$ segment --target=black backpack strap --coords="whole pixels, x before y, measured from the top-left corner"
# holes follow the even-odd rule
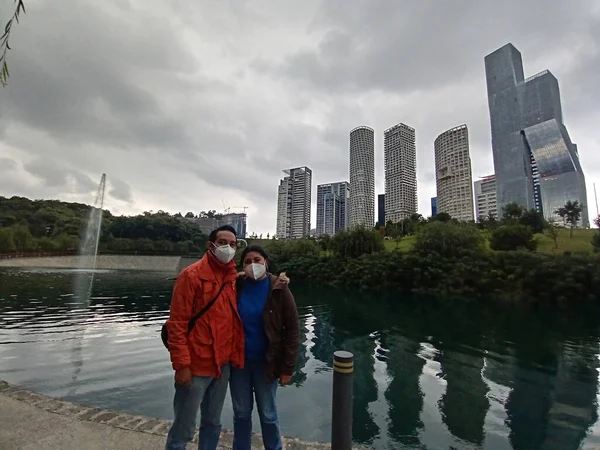
[[[219,297],[223,290],[225,286],[226,282],[224,282],[221,286],[216,296],[206,305],[195,315],[191,318],[188,324],[188,334],[191,332],[194,327],[197,320],[210,309]]]

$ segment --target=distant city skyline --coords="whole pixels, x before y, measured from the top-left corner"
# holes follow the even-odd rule
[[[106,206],[114,215],[142,214],[146,211],[182,212],[222,209],[222,203],[248,206],[248,233],[276,234],[277,192],[282,169],[307,165],[313,169],[312,228],[316,223],[316,185],[348,179],[348,132],[357,125],[368,125],[375,130],[375,193],[385,193],[382,131],[403,120],[417,131],[418,213],[429,215],[431,198],[436,195],[433,143],[438,134],[461,122],[468,124],[473,178],[494,173],[486,88],[484,57],[510,41],[523,53],[525,76],[550,68],[560,82],[564,122],[578,149],[586,180],[590,216],[595,217],[593,182],[600,186],[600,150],[597,130],[600,119],[597,96],[598,50],[598,4],[590,0],[571,4],[554,0],[531,2],[471,2],[466,11],[452,2],[415,2],[408,17],[403,3],[387,2],[380,8],[368,2],[334,2],[253,4],[240,6],[239,14],[232,14],[230,5],[216,1],[210,9],[197,2],[131,2],[132,8],[120,8],[117,15],[111,2],[83,2],[75,9],[67,2],[25,2],[28,12],[14,28],[7,60],[12,79],[2,93],[0,129],[0,195],[92,203],[101,173],[107,173]],[[396,16],[407,22],[404,27],[389,18]],[[169,35],[168,44],[153,37]]]

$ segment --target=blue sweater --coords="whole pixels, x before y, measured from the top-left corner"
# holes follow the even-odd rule
[[[244,282],[238,305],[238,310],[243,323],[245,338],[245,358],[249,360],[261,360],[265,358],[265,353],[267,348],[268,340],[265,333],[262,314],[266,304],[270,288],[270,279],[268,275],[265,279],[256,281],[248,279]]]

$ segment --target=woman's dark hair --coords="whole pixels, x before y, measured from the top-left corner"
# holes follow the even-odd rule
[[[240,261],[243,265],[243,262],[248,253],[253,252],[259,253],[265,260],[268,260],[268,257],[265,251],[261,246],[257,245],[253,245],[246,247],[243,251],[241,255]]]

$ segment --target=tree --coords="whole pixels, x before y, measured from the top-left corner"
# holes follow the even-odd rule
[[[19,22],[21,12],[25,14],[26,12],[23,0],[14,0],[14,4],[16,4],[16,8],[13,14],[5,25],[4,32],[0,38],[0,83],[4,88],[7,84],[10,76],[8,69],[7,58],[7,52],[10,48],[9,41],[12,29],[15,22]]]
[[[519,219],[519,223],[526,226],[530,227],[534,233],[543,233],[548,226],[547,222],[541,213],[535,209],[531,209],[527,211],[524,211]]]
[[[20,251],[25,251],[30,249],[32,242],[33,238],[27,225],[21,224],[13,228],[13,240],[17,250]]]
[[[562,218],[564,224],[570,226],[570,239],[573,235],[573,229],[578,223],[581,218],[582,210],[582,205],[580,205],[579,201],[574,201],[568,200],[563,207],[557,209],[555,212],[558,216]]]
[[[13,233],[12,229],[8,228],[0,228],[0,253],[15,252],[16,248],[13,237]]]
[[[337,233],[331,240],[330,248],[335,254],[343,258],[355,258],[364,254],[368,254],[384,250],[383,240],[380,234],[375,230],[362,227],[357,227],[350,230],[344,230]]]
[[[441,213],[437,213],[435,216],[431,217],[430,221],[434,221],[447,222],[451,221],[452,218],[449,213],[443,212],[439,212]]]
[[[185,218],[194,218],[195,216],[193,212],[188,212],[185,214]]]
[[[525,249],[532,251],[535,251],[537,247],[537,242],[534,238],[532,229],[522,224],[511,224],[498,227],[492,233],[490,240],[490,248],[497,251],[513,251]]]
[[[478,221],[478,226],[480,229],[487,230],[492,230],[496,228],[498,224],[498,222],[495,215],[490,211],[489,211],[486,217],[480,217]]]
[[[513,222],[517,221],[522,217],[523,213],[523,208],[515,202],[512,202],[505,205],[502,210],[503,211],[502,220],[506,222]]]
[[[417,233],[413,251],[422,255],[429,255],[433,253],[450,258],[459,256],[462,252],[467,251],[481,252],[484,248],[484,240],[480,232],[474,227],[469,225],[451,222],[447,222],[433,221],[426,225]]]
[[[395,241],[397,250],[399,247],[400,242],[403,237],[403,234],[401,228],[397,226],[393,227],[390,233],[390,237]]]
[[[553,240],[554,244],[554,249],[558,249],[558,242],[559,228],[554,222],[550,222],[547,226],[545,230],[549,237]]]

